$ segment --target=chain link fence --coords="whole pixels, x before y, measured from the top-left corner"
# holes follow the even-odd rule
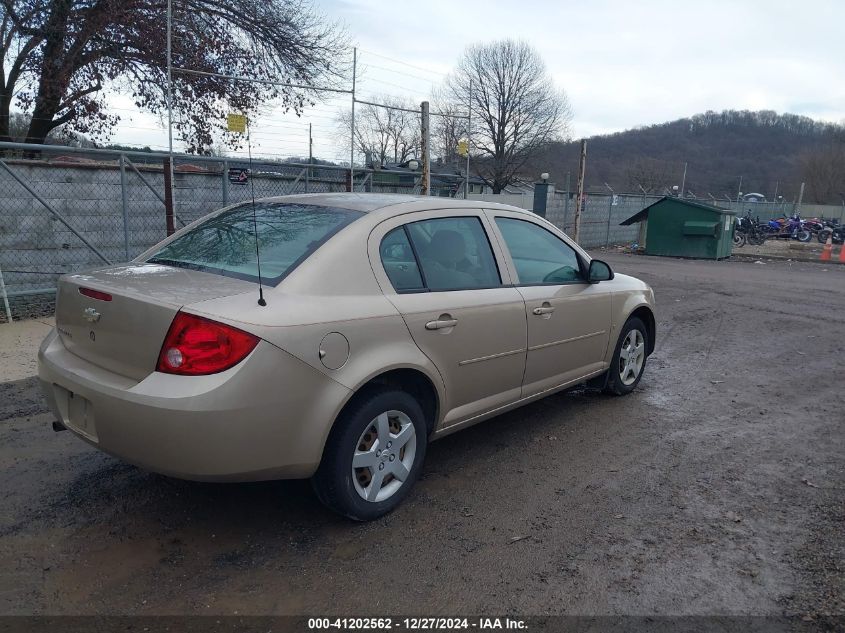
[[[174,156],[172,204],[168,204],[166,182],[170,173],[167,154],[0,143],[0,321],[53,314],[57,277],[66,273],[129,260],[168,236],[168,226],[177,229],[225,205],[263,197],[300,193],[342,192],[351,190],[350,170],[342,166],[253,161],[251,168],[247,160],[194,156]],[[410,170],[354,170],[354,191],[415,194],[420,192],[420,173]],[[464,178],[458,174],[431,174],[431,195],[462,198]]]
[[[579,244],[586,249],[624,244],[631,245],[638,239],[638,226],[619,226],[622,222],[663,196],[623,195],[604,195],[590,194],[585,197],[581,214]],[[547,202],[546,218],[570,236],[574,236],[575,212],[576,202],[574,192],[550,191]],[[523,193],[487,194],[471,194],[470,197],[475,200],[507,204],[531,210],[534,203],[534,192]]]
[[[585,195],[580,224],[579,244],[586,249],[620,245],[634,245],[639,239],[639,225],[619,226],[622,222],[663,197],[657,194],[592,194]],[[752,217],[767,219],[790,215],[798,209],[797,203],[789,202],[762,202],[734,201],[699,198],[695,201],[734,211],[739,215],[750,213]],[[574,235],[576,201],[574,192],[554,191],[548,195],[546,218],[569,235]],[[491,202],[498,202],[532,210],[534,201],[533,191],[513,194],[470,194],[472,199]],[[815,217],[845,221],[845,200],[841,206],[833,205],[803,204],[799,207],[802,218]]]
[[[620,226],[621,222],[629,218],[647,206],[660,199],[661,196],[623,195],[590,195],[585,198],[581,214],[579,244],[585,248],[604,247],[621,244],[632,244],[637,241],[639,225]],[[547,210],[547,218],[569,235],[574,235],[575,219],[575,195],[556,192],[550,200]]]
[[[340,192],[351,190],[350,170],[343,166],[253,161],[251,171],[247,160],[182,155],[174,157],[172,204],[166,195],[169,172],[168,155],[146,152],[98,150],[0,143],[0,321],[53,314],[56,280],[61,274],[132,259],[167,236],[169,230],[177,229],[225,205],[257,198],[298,193]],[[579,242],[586,248],[635,243],[638,238],[638,225],[624,227],[619,224],[661,196],[589,194],[584,201]],[[420,192],[420,172],[411,170],[354,170],[354,191],[415,194]],[[548,195],[547,218],[569,234],[574,232],[575,196],[571,193],[556,191]],[[465,180],[460,174],[431,174],[431,195],[463,198]],[[764,217],[792,212],[787,206],[758,203],[718,204],[742,213],[748,208]],[[470,194],[473,199],[501,202],[529,209],[533,207],[533,192],[512,195]],[[839,207],[827,207],[828,217],[839,214]]]

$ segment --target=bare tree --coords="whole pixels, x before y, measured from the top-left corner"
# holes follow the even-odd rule
[[[458,153],[458,145],[461,140],[469,140],[467,115],[468,109],[468,103],[461,104],[449,99],[443,89],[435,91],[432,100],[432,110],[435,114],[431,118],[431,137],[432,153],[441,159],[444,164],[455,166],[463,162],[463,158]]]
[[[807,185],[808,198],[815,203],[838,203],[845,199],[845,138],[840,138],[806,152],[800,157],[800,164],[803,178]]]
[[[355,118],[355,151],[370,156],[372,160],[381,165],[391,162],[396,164],[401,163],[417,155],[419,151],[421,127],[420,115],[412,111],[419,106],[412,101],[388,95],[375,95],[372,103],[378,103],[389,107],[383,107],[367,104],[360,104],[356,107]],[[338,140],[348,147],[351,134],[351,111],[345,111],[338,118]]]
[[[472,143],[477,174],[497,193],[513,182],[534,153],[549,143],[567,136],[572,115],[566,94],[563,90],[556,88],[539,54],[527,42],[502,40],[484,44],[473,45],[466,49],[456,69],[446,80],[445,91],[457,108],[462,104],[471,103],[473,120]]]
[[[626,170],[629,188],[636,192],[640,187],[647,193],[657,193],[663,191],[668,185],[672,172],[672,167],[668,162],[646,157],[637,157],[629,166]]]
[[[159,115],[166,112],[166,0],[0,0],[0,141],[9,139],[10,109],[13,103],[32,116],[25,140],[32,143],[43,143],[51,131],[59,127],[95,138],[107,136],[120,117],[105,102],[109,90],[132,95],[138,108]],[[261,80],[334,84],[342,70],[338,63],[346,40],[342,32],[313,9],[307,0],[173,0],[173,67],[212,73],[243,75]],[[230,108],[250,114],[272,100],[297,111],[316,96],[309,91],[177,72],[173,74],[176,127],[192,151],[204,151],[213,144],[215,132],[225,136],[224,116]],[[230,135],[227,140],[236,145],[239,139]]]

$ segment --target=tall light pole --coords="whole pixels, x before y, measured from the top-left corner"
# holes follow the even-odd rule
[[[353,68],[352,83],[351,106],[351,135],[350,158],[350,191],[354,193],[354,163],[355,141],[355,108],[356,98],[355,94],[357,69],[357,48],[353,48]]]

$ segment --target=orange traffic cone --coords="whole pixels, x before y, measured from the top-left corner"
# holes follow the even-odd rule
[[[844,241],[841,250],[840,248],[839,261],[841,263],[845,263],[845,243]]]
[[[826,262],[831,260],[833,244],[832,246],[832,235],[829,235],[822,252],[821,256],[820,261]],[[841,254],[840,255],[840,259],[842,259]]]

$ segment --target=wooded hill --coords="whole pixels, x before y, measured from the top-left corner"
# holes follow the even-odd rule
[[[688,165],[685,188],[699,197],[736,197],[738,191],[763,193],[770,201],[776,192],[787,200],[797,197],[801,182],[806,181],[804,200],[810,202],[841,204],[845,188],[845,126],[816,121],[807,117],[770,111],[728,111],[719,113],[710,111],[687,118],[588,139],[586,180],[590,190],[601,188],[607,183],[618,192],[640,192],[640,186],[649,193],[660,193],[674,185],[681,186],[685,161]],[[564,188],[568,171],[573,190],[577,176],[580,142],[553,143],[531,163],[532,172],[548,171],[559,190]]]

